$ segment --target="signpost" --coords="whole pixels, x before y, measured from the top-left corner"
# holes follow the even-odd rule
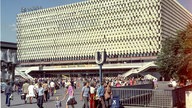
[[[105,50],[102,52],[96,52],[95,59],[96,62],[99,66],[99,73],[100,85],[102,82],[103,75],[102,70],[102,65],[105,63],[107,55],[106,57],[106,51]]]
[[[111,108],[119,108],[120,106],[120,100],[119,96],[113,96],[112,101],[112,103]]]
[[[43,9],[42,6],[33,6],[35,7],[27,8],[21,8],[21,11],[22,13],[27,12],[33,11],[41,9]]]

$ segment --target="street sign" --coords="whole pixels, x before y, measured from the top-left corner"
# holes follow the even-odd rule
[[[120,99],[119,96],[113,96],[112,101],[112,103],[111,108],[119,108],[120,106],[120,101],[119,103]]]

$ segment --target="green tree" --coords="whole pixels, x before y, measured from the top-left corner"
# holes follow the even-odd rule
[[[181,80],[182,79],[192,79],[192,24],[188,24],[185,30],[178,32],[177,36],[171,36],[167,38],[162,41],[162,46],[161,51],[158,56],[157,58],[156,65],[157,65],[160,72],[164,77],[174,77]]]

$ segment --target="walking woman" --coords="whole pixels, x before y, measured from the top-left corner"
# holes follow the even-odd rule
[[[41,82],[38,83],[37,93],[38,97],[37,100],[37,104],[39,108],[43,108],[43,104],[44,96],[44,90],[42,86]]]
[[[89,108],[89,103],[88,103],[90,96],[89,98],[90,94],[90,91],[89,82],[85,82],[85,86],[82,88],[81,97],[81,101],[83,98],[84,103],[83,108]]]
[[[65,94],[63,99],[61,100],[64,100],[68,94],[69,96],[66,102],[66,107],[64,108],[69,108],[68,103],[69,100],[73,98],[74,98],[74,93],[73,86],[72,88],[70,81],[67,86],[68,86],[66,92],[66,94]],[[72,105],[71,104],[72,108],[75,108],[73,104]]]
[[[34,87],[33,82],[30,82],[30,84],[28,88],[28,94],[30,102],[30,104],[32,104],[32,100],[34,96],[35,98],[35,93],[34,89],[35,91]]]
[[[105,88],[105,96],[104,94],[105,98],[105,102],[106,108],[110,108],[111,104],[111,98],[112,94],[111,87],[111,82],[108,82],[106,87]]]

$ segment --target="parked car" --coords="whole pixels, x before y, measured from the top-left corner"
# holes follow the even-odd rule
[[[1,82],[0,84],[1,88],[1,93],[3,93],[4,92],[7,85],[5,82]]]

